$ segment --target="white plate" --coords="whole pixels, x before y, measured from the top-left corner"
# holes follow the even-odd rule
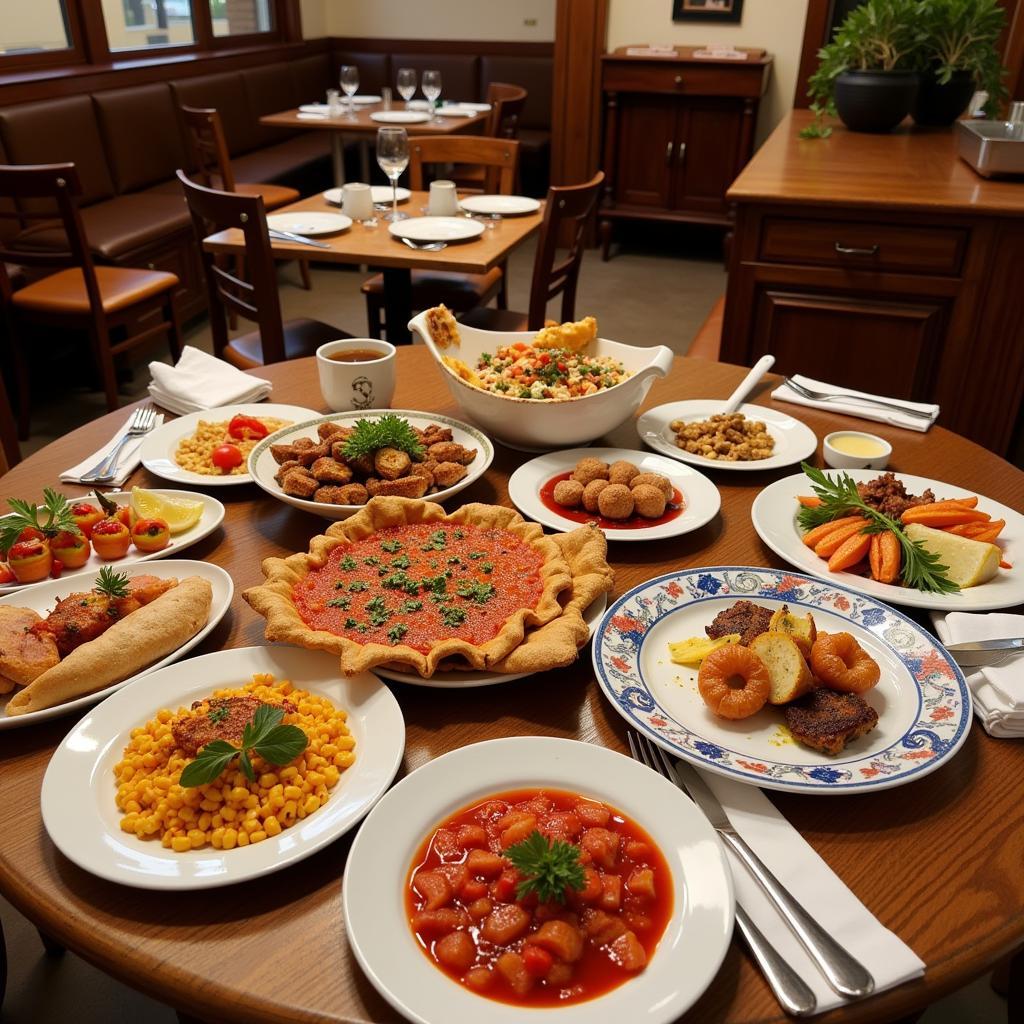
[[[102,878],[135,888],[179,891],[214,888],[270,874],[302,860],[350,830],[384,793],[397,771],[404,751],[405,728],[400,708],[391,693],[370,673],[339,678],[336,657],[324,653],[276,646],[243,648],[212,653],[190,661],[187,673],[172,668],[149,676],[144,685],[130,687],[108,699],[83,719],[55,751],[43,779],[41,808],[44,825],[56,847],[76,865]],[[143,841],[120,830],[113,771],[134,728],[144,725],[161,708],[177,710],[221,687],[246,685],[255,673],[269,673],[326,698],[349,713],[349,726],[356,741],[356,764],[344,772],[326,804],[310,816],[261,843],[227,851],[207,847],[181,854],[163,848],[159,840]]]
[[[273,230],[313,237],[340,233],[351,227],[352,221],[348,215],[310,211],[291,213],[270,214],[266,216],[268,227]]]
[[[213,630],[228,611],[234,591],[233,580],[227,572],[215,564],[197,561],[168,559],[159,563],[140,566],[140,572],[160,578],[198,576],[211,582],[213,593],[208,622],[198,633],[177,650],[128,679],[54,707],[10,717],[0,713],[0,731],[37,723],[60,716],[96,703],[132,682],[176,661],[198,644]],[[32,609],[43,617],[55,607],[57,600],[72,593],[89,591],[94,583],[99,571],[38,585],[25,592],[1,597],[0,604]],[[5,695],[0,700],[4,706],[10,695]]]
[[[744,404],[737,410],[750,419],[763,421],[775,442],[774,453],[770,458],[747,462],[729,462],[713,460],[685,452],[674,444],[675,435],[668,424],[676,420],[699,421],[721,412],[725,399],[701,399],[675,402],[653,408],[640,416],[638,422],[638,432],[642,440],[650,447],[675,459],[706,469],[737,471],[761,471],[786,467],[810,457],[816,451],[817,439],[813,431],[802,422],[776,410],[758,405]]]
[[[453,104],[444,104],[435,109],[438,116],[449,117],[474,117],[478,112],[468,105],[452,103]]]
[[[370,119],[376,122],[388,124],[416,124],[429,122],[431,118],[430,113],[407,110],[392,110],[390,111],[378,111],[370,114]]]
[[[332,520],[346,519],[365,506],[358,505],[333,505],[286,495],[274,478],[279,468],[270,451],[270,444],[288,443],[300,437],[317,438],[317,426],[325,422],[354,424],[358,419],[371,419],[386,414],[393,414],[408,420],[411,425],[422,429],[433,423],[452,429],[453,440],[465,447],[477,449],[478,454],[469,465],[467,475],[453,486],[425,496],[425,500],[441,503],[458,493],[480,478],[492,462],[494,455],[493,445],[484,433],[469,425],[442,415],[430,415],[413,411],[389,410],[354,411],[323,415],[295,424],[265,438],[249,453],[249,473],[258,486],[277,499],[293,506]]]
[[[517,216],[537,212],[540,208],[540,201],[529,197],[513,195],[480,195],[478,196],[468,196],[462,199],[460,204],[462,209],[472,213],[507,216]]]
[[[509,498],[526,517],[556,530],[564,531],[579,527],[580,522],[561,515],[546,506],[540,498],[540,490],[553,477],[571,470],[581,458],[592,457],[611,463],[621,459],[633,462],[643,473],[656,473],[667,477],[684,497],[683,513],[668,522],[654,526],[616,528],[611,525],[601,527],[607,538],[616,541],[642,541],[668,538],[697,530],[713,519],[719,510],[721,499],[717,487],[701,473],[660,456],[645,452],[611,448],[578,448],[545,454],[521,465],[511,476],[508,486]]]
[[[68,580],[84,573],[97,572],[102,565],[110,564],[116,569],[131,566],[135,564],[178,555],[182,551],[212,533],[223,521],[225,513],[224,505],[211,496],[189,491],[153,489],[153,493],[201,502],[204,507],[200,521],[187,530],[172,536],[169,545],[160,551],[145,553],[132,546],[125,557],[110,563],[102,561],[93,551],[82,569],[72,570],[65,569],[59,580]],[[0,594],[19,593],[34,586],[38,586],[51,581],[45,580],[35,584],[0,584]],[[131,491],[108,492],[103,496],[122,506],[130,505]],[[68,499],[71,504],[88,501],[99,509],[99,504],[94,494]]]
[[[889,603],[945,611],[981,611],[1012,607],[1024,602],[1024,515],[1010,507],[979,495],[977,508],[997,519],[1005,519],[1006,525],[996,543],[1004,550],[1004,559],[1015,567],[1011,570],[999,570],[992,581],[951,594],[936,594],[883,583],[847,572],[830,573],[826,563],[801,541],[803,533],[797,523],[798,495],[812,495],[811,482],[802,472],[777,481],[760,492],[754,502],[751,511],[753,526],[764,543],[787,562],[810,574]],[[917,495],[930,488],[938,499],[960,496],[970,493],[971,489],[927,478],[896,472],[909,492]],[[825,469],[824,473],[834,479],[843,471],[858,483],[878,478],[880,471],[855,469],[840,471]]]
[[[381,95],[373,94],[356,94],[351,97],[351,102],[357,105],[371,105],[382,101]]]
[[[178,466],[174,459],[179,443],[194,433],[200,420],[211,422],[230,421],[237,413],[257,418],[266,417],[289,421],[293,423],[319,416],[318,412],[307,408],[269,403],[243,403],[191,413],[168,422],[147,435],[140,450],[142,465],[154,475],[179,483],[202,486],[232,486],[250,483],[252,479],[248,472],[236,475],[210,476],[199,474]]]
[[[385,666],[375,666],[372,671],[382,678],[410,685],[432,688],[453,689],[465,689],[496,685],[528,677],[536,673],[496,674],[483,671],[459,671],[435,672],[431,678],[424,678],[415,673]],[[583,615],[592,637],[607,607],[607,594],[601,594],[584,610]]]
[[[557,1018],[559,1024],[591,1024],[614,1021],[668,1024],[677,1020],[701,995],[717,973],[731,938],[734,908],[732,882],[720,842],[701,813],[674,785],[636,761],[597,745],[559,738],[519,737],[466,745],[425,764],[393,787],[368,816],[349,852],[342,889],[346,936],[358,962],[377,991],[401,1014],[418,1024],[520,1024],[524,1019]],[[423,838],[447,816],[489,794],[541,785],[577,792],[614,806],[649,832],[668,861],[674,884],[674,907],[665,932],[644,971],[597,999],[548,1010],[524,1008],[478,996],[453,980],[427,959],[410,929],[404,906],[404,884],[414,855]]]
[[[390,223],[388,229],[393,236],[421,242],[442,241],[448,242],[469,240],[480,236],[485,229],[483,224],[464,217],[423,216],[413,217]]]
[[[392,199],[392,190],[390,186],[375,185],[370,187],[372,202],[376,204],[391,203]],[[322,193],[323,198],[328,202],[334,205],[340,206],[342,202],[342,188],[331,188]],[[397,190],[397,201],[401,203],[405,202],[411,197],[410,189],[399,186]]]
[[[700,767],[755,786],[814,794],[860,793],[902,785],[932,772],[950,760],[962,746],[971,725],[971,698],[961,671],[931,634],[894,609],[841,587],[782,570],[737,567],[683,569],[657,578],[628,591],[609,609],[593,641],[593,661],[598,682],[613,707],[628,722],[674,754]],[[703,634],[715,615],[742,598],[775,609],[785,604],[801,613],[811,611],[819,631],[850,633],[881,666],[881,680],[864,698],[880,714],[876,728],[833,757],[801,745],[786,734],[782,710],[768,705],[754,716],[734,722],[715,716],[705,705],[697,689],[697,670],[672,663],[666,644]]]

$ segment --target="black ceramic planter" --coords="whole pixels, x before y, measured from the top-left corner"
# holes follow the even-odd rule
[[[834,97],[837,113],[846,126],[854,131],[876,133],[888,132],[897,126],[910,111],[917,93],[919,77],[915,71],[847,70],[839,75],[835,83]]]
[[[939,83],[931,70],[920,75],[920,86],[911,111],[915,122],[922,126],[949,126],[963,113],[975,90],[975,81],[972,73],[968,71],[956,71],[949,82],[945,84]]]

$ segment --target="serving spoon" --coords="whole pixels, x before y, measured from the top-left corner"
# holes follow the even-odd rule
[[[736,412],[750,393],[774,364],[776,358],[770,354],[760,358],[725,402],[719,413],[727,415]]]

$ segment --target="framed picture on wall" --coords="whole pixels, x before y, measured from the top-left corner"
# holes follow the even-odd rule
[[[742,18],[743,0],[673,0],[673,20],[681,22],[696,21],[722,23],[739,23]]]

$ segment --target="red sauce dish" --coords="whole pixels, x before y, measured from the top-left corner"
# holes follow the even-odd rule
[[[457,812],[439,824],[421,843],[406,879],[405,900],[408,922],[424,954],[453,980],[481,996],[524,1007],[560,1006],[597,998],[640,974],[655,952],[673,911],[673,884],[667,861],[650,836],[638,825],[608,805],[569,791],[536,788],[497,793]],[[540,838],[582,866],[582,888],[564,887],[564,901],[541,902],[535,890],[524,895],[520,886],[530,879],[511,862],[525,840],[534,845]]]
[[[581,524],[596,523],[601,529],[606,531],[642,529],[653,528],[667,523],[679,517],[685,510],[685,500],[678,488],[674,488],[672,496],[662,516],[655,518],[648,518],[635,514],[624,520],[611,520],[597,513],[591,513],[582,508],[567,508],[554,500],[554,489],[559,482],[573,478],[571,470],[552,477],[542,486],[539,493],[541,502],[547,509],[572,522]]]

